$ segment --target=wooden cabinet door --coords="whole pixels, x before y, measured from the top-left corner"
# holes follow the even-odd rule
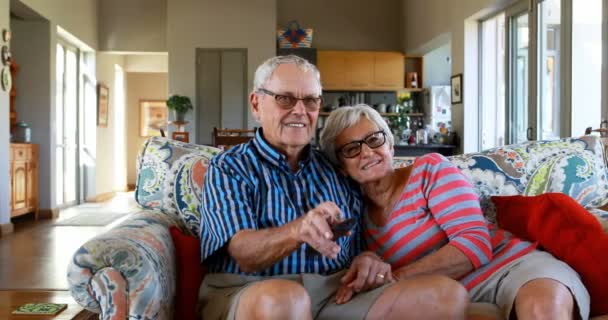
[[[317,66],[320,72],[322,85],[324,90],[344,89],[346,85],[346,57],[344,52],[336,51],[318,51],[317,58]]]
[[[32,210],[35,210],[38,206],[38,172],[37,163],[34,159],[27,164],[27,178],[26,176],[27,184],[27,189],[26,200],[27,198],[26,206]]]
[[[24,208],[27,206],[27,163],[24,161],[14,161],[12,169],[12,196],[13,210],[16,210]]]
[[[373,87],[373,72],[374,56],[372,52],[355,51],[351,52],[347,52],[346,57],[347,75],[348,83],[347,87],[355,90],[368,89]]]
[[[374,86],[378,88],[382,88],[398,90],[404,88],[404,57],[401,53],[395,52],[376,52],[374,55]]]

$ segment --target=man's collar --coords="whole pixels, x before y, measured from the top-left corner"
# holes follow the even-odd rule
[[[263,133],[263,129],[259,128],[256,132],[255,137],[253,142],[255,146],[258,150],[261,156],[273,164],[277,166],[283,165],[288,167],[287,161],[285,155],[281,153],[264,138]],[[313,151],[312,146],[309,144],[302,149],[301,158],[298,162],[299,166],[301,167],[310,161]]]

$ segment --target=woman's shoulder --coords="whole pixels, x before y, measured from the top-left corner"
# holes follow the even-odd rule
[[[429,153],[416,158],[413,164],[412,163],[413,167],[422,166],[434,166],[442,164],[450,163],[450,161],[444,156],[438,153]]]

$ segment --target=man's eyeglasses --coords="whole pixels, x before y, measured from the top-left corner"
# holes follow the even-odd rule
[[[297,103],[298,101],[302,101],[307,111],[318,111],[322,102],[322,97],[311,97],[297,98],[293,96],[287,95],[278,94],[273,92],[266,89],[261,88],[256,91],[274,97],[277,104],[282,108],[286,110],[293,108]]]
[[[340,154],[345,158],[353,158],[357,156],[361,153],[362,148],[362,144],[366,143],[365,144],[372,149],[378,148],[383,145],[386,141],[386,134],[381,130],[372,133],[361,140],[353,141],[342,146],[335,151]]]

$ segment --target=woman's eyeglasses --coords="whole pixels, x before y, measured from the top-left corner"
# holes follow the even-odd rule
[[[311,97],[297,98],[293,96],[287,95],[278,94],[273,92],[266,89],[261,88],[256,91],[274,97],[277,104],[282,108],[286,110],[292,109],[296,105],[298,101],[302,101],[307,111],[319,111],[322,101],[322,97]]]
[[[379,147],[383,145],[386,141],[386,134],[381,130],[372,133],[361,140],[353,141],[344,145],[336,150],[342,157],[347,158],[353,158],[357,156],[361,153],[363,143],[366,144],[369,148],[374,149]]]

